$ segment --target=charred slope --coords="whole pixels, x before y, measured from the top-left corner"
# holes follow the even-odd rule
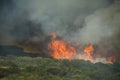
[[[0,56],[31,56],[32,57],[37,56],[31,53],[23,52],[25,51],[21,48],[14,46],[0,46]]]

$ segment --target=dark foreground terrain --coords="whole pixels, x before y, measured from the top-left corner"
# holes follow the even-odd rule
[[[99,63],[93,64],[89,62],[80,60],[75,60],[71,61],[65,60],[55,60],[48,58],[44,58],[38,57],[34,58],[28,57],[12,57],[7,58],[3,57],[0,57],[0,80],[120,80],[120,65],[119,63],[109,64],[105,64]]]

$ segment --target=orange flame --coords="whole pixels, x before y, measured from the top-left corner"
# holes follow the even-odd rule
[[[68,43],[63,40],[60,40],[56,39],[56,34],[54,33],[51,34],[53,40],[52,41],[52,42],[48,44],[48,50],[50,50],[52,54],[51,56],[55,59],[65,59],[63,58],[68,59],[69,59],[69,60],[73,58],[74,54],[76,51],[74,47]]]
[[[94,54],[95,50],[94,52],[94,48],[93,44],[90,44],[85,47],[84,50],[81,48],[80,48],[79,44],[74,44],[74,46],[70,44],[71,43],[65,41],[65,40],[59,38],[59,39],[57,38],[56,33],[51,33],[50,36],[52,37],[52,41],[48,44],[48,49],[50,53],[50,56],[55,59],[66,59],[70,60],[75,59],[79,59],[88,60],[92,62],[93,63],[100,62],[98,61],[105,63],[111,63],[116,61],[117,60],[113,57],[109,57],[104,59],[104,57],[103,57],[98,53],[99,54]],[[84,54],[81,53],[85,52],[84,53]],[[102,52],[105,53],[107,52]]]
[[[89,45],[85,47],[84,52],[85,53],[88,55],[88,60],[91,60],[92,58],[92,54],[94,50],[94,48],[92,44],[89,44]]]

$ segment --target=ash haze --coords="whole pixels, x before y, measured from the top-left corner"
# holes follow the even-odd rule
[[[119,34],[120,28],[120,1],[118,0],[1,0],[0,5],[1,12],[0,13],[0,44],[5,45],[14,45],[17,43],[15,42],[26,40],[34,42],[38,42],[44,40],[45,36],[48,35],[53,32],[56,32],[56,34],[67,40],[69,40],[73,42],[77,42],[81,44],[87,44],[91,43],[97,45],[105,45],[114,47],[114,45],[118,49],[120,49],[120,36],[119,38],[120,32]]]

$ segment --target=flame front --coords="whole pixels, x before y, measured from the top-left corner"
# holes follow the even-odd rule
[[[116,61],[114,57],[111,56],[107,58],[106,57],[102,57],[99,53],[97,54],[95,54],[95,53],[94,49],[95,51],[93,44],[90,44],[86,46],[85,47],[84,49],[80,48],[80,45],[78,49],[78,46],[80,44],[75,45],[74,43],[74,46],[62,39],[58,38],[57,39],[56,33],[51,33],[50,35],[52,38],[51,42],[48,44],[48,49],[51,57],[55,59],[66,59],[70,60],[75,59],[79,59],[88,60],[92,62],[93,63],[99,62],[106,63],[111,63]],[[104,51],[101,53],[107,53],[109,52],[104,52]]]
[[[52,40],[48,45],[48,50],[52,51],[51,52],[51,56],[55,59],[69,59],[69,60],[73,59],[74,56],[76,52],[75,48],[70,44],[63,40],[60,40],[56,39],[56,35],[57,34],[53,33],[50,35],[52,36]]]

